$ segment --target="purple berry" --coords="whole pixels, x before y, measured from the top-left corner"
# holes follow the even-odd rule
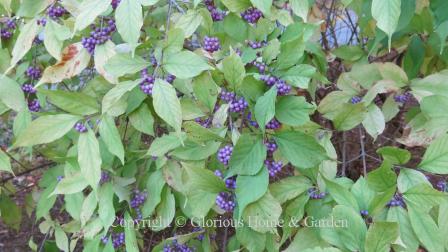
[[[257,21],[262,17],[262,12],[256,8],[255,7],[251,7],[241,13],[241,17],[249,23],[253,24],[258,22]]]
[[[114,248],[118,248],[125,244],[125,233],[123,232],[119,233],[116,233],[112,234],[112,243]]]
[[[277,90],[277,94],[281,96],[283,95],[287,95],[291,90],[291,86],[286,83],[286,81],[282,80],[278,80],[276,84]]]
[[[66,9],[65,8],[61,6],[57,6],[54,4],[47,9],[47,14],[51,19],[56,20],[57,20],[65,14],[68,13]]]
[[[215,170],[214,173],[216,176],[222,179],[223,177],[223,173],[219,170]]]
[[[440,191],[445,192],[447,188],[447,182],[443,180],[439,181],[438,181],[436,185],[437,189]]]
[[[60,176],[56,176],[58,177],[56,178],[59,183],[64,177],[65,176],[60,175],[58,175]]]
[[[268,68],[267,69],[267,65],[262,62],[253,61],[255,62],[251,63],[258,69],[259,73],[265,73]]]
[[[122,0],[112,0],[111,4],[113,9],[116,9],[121,1]]]
[[[230,178],[229,178],[225,180],[225,182],[226,188],[231,189],[236,189],[236,178],[234,177]]]
[[[28,107],[30,111],[35,112],[39,112],[39,111],[41,108],[40,103],[38,99],[34,99],[34,100],[28,102]]]
[[[266,142],[265,145],[267,148],[268,153],[272,155],[272,153],[276,151],[278,147],[275,141],[273,140]]]
[[[94,25],[92,25],[92,30],[89,37],[83,37],[81,40],[83,47],[91,54],[93,54],[96,46],[99,45],[106,43],[107,41],[111,39],[112,33],[116,31],[115,21],[113,19],[110,19],[106,20],[101,20],[102,23],[99,28]]]
[[[22,86],[22,90],[26,93],[32,94],[36,93],[36,90],[32,84],[25,84]]]
[[[130,204],[132,208],[136,209],[142,205],[143,205],[145,201],[147,196],[147,192],[146,191],[142,192],[141,193],[138,189],[134,190],[133,198],[131,200]]]
[[[220,42],[218,38],[216,37],[211,37],[205,36],[203,42],[204,46],[203,44],[204,51],[205,50],[211,53],[212,53],[219,50],[220,48]]]
[[[281,171],[283,166],[283,163],[280,161],[276,162],[273,160],[265,160],[265,165],[267,166],[270,177],[275,177],[275,175]]]
[[[249,124],[254,127],[258,128],[259,126],[257,122],[253,120],[252,119],[252,114],[250,111],[247,115],[247,119],[249,120]]]
[[[218,207],[227,212],[232,212],[234,209],[236,205],[234,200],[234,196],[230,193],[225,192],[221,192],[217,195],[216,199],[216,203]]]
[[[231,145],[227,145],[218,150],[217,156],[218,160],[225,165],[228,165],[228,163],[231,157],[233,151],[233,147]]]
[[[280,128],[281,126],[281,124],[277,119],[273,118],[272,120],[267,123],[265,127],[267,128],[265,129],[270,129],[275,130]]]
[[[360,214],[365,217],[369,215],[369,214],[368,210],[362,210],[361,209]]]
[[[106,183],[106,182],[110,181],[110,176],[108,172],[106,171],[102,171],[101,173],[100,184]]]
[[[248,106],[248,104],[246,100],[242,97],[238,99],[236,99],[230,103],[229,107],[229,111],[232,112],[239,113],[244,111]]]
[[[361,102],[362,100],[362,98],[357,96],[353,96],[355,97],[352,97],[350,102],[353,104],[356,104]]]
[[[212,119],[213,118],[209,117],[204,119],[200,118],[195,118],[195,122],[199,124],[205,128],[210,128],[212,124]]]
[[[316,188],[311,188],[309,189],[308,190],[308,194],[311,199],[323,199],[326,195],[326,193],[324,192],[318,192],[320,191]]]
[[[266,75],[260,77],[260,80],[264,81],[266,85],[270,87],[277,83],[278,78],[274,76]]]
[[[87,127],[83,124],[85,123],[79,122],[78,122],[74,125],[74,129],[80,133],[84,133],[88,131]]]
[[[45,26],[47,21],[46,18],[42,18],[37,20],[37,24],[40,25]]]
[[[393,198],[385,205],[388,207],[396,207],[400,206],[401,207],[405,207],[405,204],[403,199],[401,195],[397,194],[395,194]]]
[[[399,103],[403,103],[403,104],[410,100],[412,96],[412,94],[408,92],[406,92],[404,93],[399,95],[395,95],[394,98],[395,102]]]
[[[29,66],[26,71],[25,74],[27,77],[33,80],[35,80],[39,79],[42,75],[41,69],[37,66]]]
[[[176,78],[176,76],[171,74],[169,74],[166,76],[166,80],[167,82],[172,84]]]

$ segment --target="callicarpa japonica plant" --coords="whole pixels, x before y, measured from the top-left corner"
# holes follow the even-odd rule
[[[448,252],[448,109],[448,1],[444,0],[0,0],[0,251],[84,251],[89,252],[136,251],[175,252],[179,251],[322,252]]]

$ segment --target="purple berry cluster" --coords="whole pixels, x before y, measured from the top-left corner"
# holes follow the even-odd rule
[[[216,199],[216,203],[218,207],[227,212],[232,212],[234,209],[236,205],[235,200],[233,194],[232,194],[228,192],[221,192],[217,195]]]
[[[233,151],[233,146],[229,145],[227,145],[218,150],[217,156],[218,160],[225,165],[228,165],[230,159]]]
[[[47,22],[46,18],[44,17],[42,18],[41,18],[37,20],[37,24],[40,25],[45,26]]]
[[[252,64],[253,65],[258,69],[259,73],[264,73],[266,72],[268,68],[266,64],[262,62],[253,61]]]
[[[369,213],[368,210],[361,210],[360,212],[361,216],[366,217],[370,214]]]
[[[397,206],[405,207],[405,204],[403,199],[401,195],[397,194],[395,194],[393,198],[385,205],[388,207],[399,207]]]
[[[192,252],[196,250],[192,247],[190,247],[186,244],[181,244],[176,241],[178,240],[173,240],[171,244],[165,244],[163,248],[163,252]]]
[[[230,177],[232,178],[227,178],[225,181],[226,188],[231,189],[236,189],[236,177]],[[223,179],[223,173],[219,170],[215,170],[214,173],[216,176],[222,179]]]
[[[28,102],[28,107],[30,111],[35,112],[39,112],[40,108],[41,108],[40,103],[38,99],[34,99]]]
[[[112,0],[111,4],[113,9],[116,9],[121,1],[122,0]]]
[[[87,127],[83,124],[85,123],[79,122],[78,122],[74,125],[74,129],[80,133],[84,133],[88,131]]]
[[[140,84],[140,88],[142,92],[148,95],[152,95],[152,91],[154,86],[155,78],[151,75],[149,74],[148,69],[144,69],[141,73],[141,77],[143,78],[142,82]]]
[[[244,98],[245,97],[241,97],[238,99],[236,99],[231,102],[229,106],[230,113],[231,112],[239,113],[242,112],[248,107],[248,103],[247,102]]]
[[[278,79],[277,77],[270,75],[264,75],[260,77],[261,80],[265,82],[266,85],[270,87],[276,84]]]
[[[235,93],[230,91],[226,91],[225,89],[222,89],[220,93],[220,99],[226,102],[231,102],[235,99],[236,95]]]
[[[24,84],[23,86],[22,84],[22,89],[25,93],[32,94],[36,93],[36,90],[32,84]]]
[[[172,84],[176,78],[176,76],[171,74],[167,74],[167,75],[165,79],[168,83]]]
[[[437,189],[440,191],[445,192],[447,189],[447,182],[443,180],[439,181],[438,181],[436,185]]]
[[[248,46],[252,48],[253,49],[258,49],[263,47],[267,45],[266,41],[247,41]]]
[[[37,80],[38,79],[42,76],[42,72],[40,68],[37,66],[29,66],[26,71],[25,74],[27,77],[33,80]]]
[[[412,95],[410,92],[406,92],[404,93],[399,95],[395,95],[394,98],[395,102],[400,103],[405,103],[411,99]]]
[[[271,156],[273,152],[274,153],[276,151],[278,147],[275,141],[273,140],[269,141],[268,140],[265,144],[266,148],[267,148],[268,154],[271,154]]]
[[[326,193],[324,192],[318,192],[320,191],[316,188],[311,188],[309,189],[308,190],[308,194],[311,199],[323,199],[326,195]]]
[[[102,171],[101,174],[100,180],[100,184],[106,183],[106,182],[110,181],[110,176],[108,172],[106,171]]]
[[[134,190],[133,198],[132,198],[130,203],[131,207],[135,209],[139,207],[144,204],[145,201],[147,197],[147,192],[145,191],[141,192],[137,189]]]
[[[357,96],[353,96],[355,97],[352,97],[350,101],[352,104],[356,104],[361,102],[362,100],[362,98]]]
[[[58,5],[52,4],[47,10],[47,14],[51,19],[56,20],[57,20],[65,14],[67,14],[68,13],[66,9],[63,7]]]
[[[195,118],[195,122],[199,124],[205,128],[210,128],[212,124],[212,119],[209,117],[203,119],[201,118]]]
[[[280,128],[281,126],[281,124],[277,119],[273,118],[272,120],[267,123],[265,127],[267,128],[265,129],[270,129],[275,130]]]
[[[97,27],[94,25],[92,26],[92,30],[89,37],[83,37],[81,41],[84,48],[86,48],[89,53],[93,54],[96,46],[99,45],[103,44],[111,38],[112,33],[116,31],[115,21],[113,19],[109,19],[102,24],[101,27]]]
[[[256,8],[255,7],[251,7],[241,13],[241,17],[246,21],[249,23],[254,24],[258,22],[258,21],[262,16],[262,12]]]
[[[279,79],[276,84],[277,90],[277,94],[281,96],[286,95],[291,91],[291,86],[286,83],[286,81]]]
[[[218,9],[216,7],[213,0],[205,0],[204,2],[207,8],[210,13],[213,20],[214,21],[219,21],[223,20],[225,16],[225,12]]]
[[[268,169],[269,175],[270,177],[274,177],[281,171],[283,166],[283,162],[281,161],[276,162],[276,161],[268,159],[264,162]]]
[[[119,232],[121,233],[113,233],[112,236],[112,243],[114,248],[118,248],[125,244],[125,233],[123,232]]]
[[[259,127],[258,123],[256,121],[252,120],[252,114],[250,111],[247,115],[247,119],[248,119],[250,125],[257,128]]]
[[[5,22],[1,25],[4,26],[4,27],[0,29],[0,35],[1,39],[8,39],[12,37],[13,33],[17,26],[16,25],[15,20],[11,18],[12,19],[7,19],[6,22]]]
[[[202,241],[205,237],[206,236],[202,233],[200,234],[196,237],[198,239],[196,240]],[[193,230],[193,232],[200,232],[204,230],[203,228],[199,227],[195,227]]]
[[[205,36],[203,42],[203,48],[207,51],[211,53],[212,53],[219,50],[220,48],[220,42],[218,38],[216,37],[211,37]]]

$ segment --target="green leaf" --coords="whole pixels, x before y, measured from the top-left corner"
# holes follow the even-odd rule
[[[146,103],[143,103],[140,107],[129,115],[129,118],[131,125],[139,131],[149,135],[154,135],[154,119],[152,114]]]
[[[269,16],[270,13],[270,9],[272,5],[273,0],[250,0],[252,4],[262,12],[264,13],[262,14]]]
[[[186,139],[186,135],[182,135],[181,139],[176,135],[172,133],[169,133],[171,134],[161,136],[161,137],[155,139],[152,143],[148,151],[148,155],[158,157],[160,157],[164,155],[170,151],[176,148],[181,146],[183,141]]]
[[[131,47],[135,46],[138,42],[140,35],[140,30],[143,25],[142,6],[138,1],[130,0],[121,0],[115,12],[116,27],[123,40],[129,43]]]
[[[250,7],[251,7],[251,2],[248,0],[222,0],[222,3],[232,12],[240,13]]]
[[[142,214],[143,218],[145,218],[153,214],[154,211],[157,205],[160,203],[161,199],[161,194],[164,187],[165,183],[164,177],[161,169],[160,169],[150,174],[146,183],[146,188],[148,192],[148,197],[143,206],[141,210],[142,210]]]
[[[100,181],[101,175],[101,168],[102,160],[101,158],[99,144],[94,133],[90,129],[87,133],[80,133],[78,143],[78,161],[82,174],[87,182],[91,185],[93,189],[96,189]]]
[[[10,159],[8,155],[6,155],[0,148],[0,171],[4,171],[8,172],[13,173],[11,166]]]
[[[349,130],[355,127],[365,120],[365,119],[367,115],[367,111],[363,103],[353,104],[346,103],[338,110],[337,114],[334,118],[333,121],[334,125],[338,130],[345,131]]]
[[[372,226],[368,230],[366,238],[365,249],[366,252],[389,252],[391,248],[391,244],[399,237],[398,223],[394,222],[374,222]]]
[[[387,216],[387,222],[395,222],[399,224],[399,228],[400,238],[403,242],[407,249],[406,251],[416,251],[419,246],[419,242],[412,228],[409,217],[408,212],[404,208],[398,207],[394,207],[388,209]]]
[[[243,214],[243,218],[247,223],[251,229],[261,233],[265,233],[271,231],[275,231],[276,227],[275,223],[279,223],[279,219],[282,212],[281,204],[267,191],[259,200],[248,205],[245,210]]]
[[[280,74],[280,77],[291,85],[297,87],[305,89],[308,89],[311,79],[315,74],[317,69],[312,66],[304,64],[299,64],[301,65],[297,65],[290,68],[286,71]]]
[[[259,98],[257,100],[254,111],[255,117],[260,127],[264,132],[265,129],[265,125],[274,118],[275,112],[275,105],[277,94],[277,88],[274,86],[262,96]]]
[[[261,138],[252,136],[247,134],[243,134],[238,140],[236,145],[233,150],[229,164],[229,171],[227,176],[236,175],[234,174],[243,175],[254,175],[258,173],[263,166],[266,155],[266,148]]]
[[[79,193],[64,195],[65,206],[66,210],[74,220],[80,220],[81,209],[83,200],[84,200],[84,196],[82,192],[77,192]]]
[[[231,52],[233,53],[222,61],[224,77],[232,87],[234,87],[239,86],[242,82],[246,74],[244,66],[240,57],[234,52]]]
[[[180,102],[178,98],[175,90],[172,85],[161,79],[157,79],[154,86],[153,91],[153,104],[155,112],[169,125],[174,128],[176,132],[180,133],[181,129],[182,121],[182,112]]]
[[[190,37],[197,29],[201,23],[202,23],[203,19],[199,12],[193,9],[190,9],[184,14],[180,17],[176,23],[176,28],[179,28],[183,30],[185,37]]]
[[[52,2],[51,0],[42,0],[38,1],[32,0],[23,0],[25,1],[21,1],[19,5],[19,9],[17,11],[16,15],[20,17],[33,17],[47,8]],[[11,0],[6,0],[2,2],[7,2],[11,3]],[[10,7],[4,7],[7,9]]]
[[[218,88],[216,84],[210,74],[206,72],[193,79],[192,85],[194,94],[197,99],[208,108],[209,111],[213,111],[214,108],[217,100],[218,92],[219,94]]]
[[[247,23],[243,21],[240,17],[235,14],[230,13],[230,14],[225,17],[223,22],[224,26],[224,30],[227,35],[236,40],[242,42],[247,38],[248,32],[248,27]]]
[[[419,167],[424,170],[427,171],[439,174],[448,174],[448,135],[443,135],[445,136],[440,137],[433,141],[426,151],[422,159],[422,160],[418,166]]]
[[[140,71],[151,65],[138,55],[134,55],[134,57],[127,53],[118,53],[108,60],[104,67],[106,71],[112,74],[117,77],[122,76],[126,74],[132,74]]]
[[[15,202],[4,193],[3,192],[0,196],[0,211],[2,215],[1,218],[3,223],[7,225],[8,227],[13,228],[17,231],[19,231],[20,226],[22,218],[22,213],[21,208],[18,207]]]
[[[309,1],[307,0],[292,0],[291,2],[290,0],[291,8],[294,14],[300,17],[301,17],[304,22],[307,22],[307,18],[309,9],[310,8]]]
[[[158,206],[157,205],[156,211],[155,220],[159,222],[159,225],[158,225],[151,227],[152,230],[157,231],[162,230],[169,226],[171,223],[175,215],[175,200],[174,196],[169,188],[170,187],[165,187],[164,191],[162,193],[162,200]]]
[[[293,176],[291,177],[287,177],[277,182],[270,185],[269,190],[273,196],[279,202],[282,204],[289,200],[293,199],[309,189],[312,185],[310,180],[303,176]]]
[[[337,183],[324,178],[326,187],[328,189],[329,193],[334,200],[340,205],[343,205],[351,208],[357,212],[360,210],[357,202],[355,198],[351,192],[343,186]]]
[[[411,86],[413,93],[417,97],[423,97],[433,95],[441,95],[448,96],[448,83],[445,81],[448,76],[448,70],[446,70],[430,75],[429,75],[422,79],[417,79],[412,81]]]
[[[420,73],[420,69],[423,63],[425,54],[424,47],[425,45],[419,36],[413,36],[410,42],[406,53],[403,59],[403,68],[407,74],[410,79],[414,79]]]
[[[114,107],[118,105],[120,102],[123,96],[129,92],[138,85],[139,85],[139,81],[137,80],[135,81],[127,81],[120,83],[106,93],[102,101],[102,113],[112,113]]]
[[[236,189],[235,193],[238,204],[238,218],[240,219],[247,205],[260,199],[267,191],[269,183],[269,175],[267,169],[262,169],[259,173],[253,176],[238,176],[236,182]]]
[[[203,191],[211,193],[215,195],[222,191],[225,191],[226,189],[224,182],[211,171],[207,169],[201,168],[185,167],[188,177],[187,183],[187,187],[190,193],[194,193],[196,191]]]
[[[406,204],[418,208],[421,212],[425,211],[429,211],[433,206],[439,205],[442,201],[446,200],[446,195],[443,193],[434,189],[431,184],[427,183],[420,183],[410,188],[403,194]]]
[[[102,119],[100,123],[99,132],[101,136],[101,137],[110,153],[111,153],[118,157],[122,163],[123,165],[124,163],[124,150],[120,135],[118,129],[116,128],[114,119],[111,117],[106,115]]]
[[[212,140],[224,141],[224,139],[218,135],[218,134],[211,130],[202,126],[199,124],[195,122],[189,121],[185,122],[184,121],[183,127],[186,134],[187,132],[187,137],[191,140],[199,143],[204,142],[206,142]]]
[[[434,221],[431,216],[427,213],[418,211],[411,206],[408,210],[411,224],[414,231],[419,240],[428,251],[444,251],[444,237],[442,237],[439,229]]]
[[[397,27],[401,11],[401,0],[373,0],[371,9],[372,11],[372,16],[377,22],[377,27],[386,33],[389,37],[389,51],[391,47],[391,38]]]
[[[360,59],[365,55],[365,51],[359,46],[352,46],[344,45],[335,49],[333,52],[336,56],[344,60],[351,61],[356,61]]]
[[[20,33],[14,45],[14,47],[11,53],[12,57],[10,67],[7,71],[7,72],[15,66],[27,53],[31,48],[33,44],[34,39],[38,33],[39,29],[39,27],[37,24],[37,19],[33,19],[20,28]]]
[[[216,153],[220,145],[220,142],[216,142],[212,141],[209,142],[204,144],[200,144],[190,141],[187,140],[182,147],[176,149],[172,152],[172,156],[173,156],[179,159],[186,160],[192,160],[196,161],[205,159]],[[182,139],[182,134],[177,136],[180,138],[178,139]]]
[[[79,6],[80,13],[76,16],[75,26],[74,30],[76,31],[80,31],[84,29],[89,25],[93,23],[97,17],[108,9],[111,3],[111,0],[83,0]]]
[[[259,232],[257,232],[253,230],[246,225],[241,225],[243,226],[238,226],[236,229],[236,236],[238,241],[246,248],[251,252],[253,252],[264,251],[266,240],[266,234],[263,234]]]
[[[163,62],[163,65],[166,71],[174,75],[178,78],[183,79],[191,78],[196,76],[200,74],[206,70],[212,69],[204,58],[192,52],[188,51],[182,51],[175,53],[171,53],[166,56]]]
[[[51,194],[50,197],[51,195],[62,194],[72,194],[80,192],[86,188],[88,184],[88,183],[84,177],[79,173],[75,173],[62,179],[57,185],[55,189]]]
[[[44,45],[49,54],[59,61],[61,58],[61,53],[63,45],[64,40],[69,39],[71,35],[70,33],[70,29],[67,27],[59,24],[51,19],[48,19],[45,28]]]
[[[381,110],[374,104],[372,104],[368,106],[366,116],[362,123],[368,134],[373,137],[374,140],[384,131],[385,127],[385,119],[383,114]]]
[[[384,159],[393,164],[405,164],[409,161],[411,157],[411,153],[408,150],[402,149],[395,147],[390,146],[387,146],[377,149],[377,154],[381,155]]]
[[[400,192],[404,193],[415,186],[419,185],[420,184],[424,184],[431,185],[430,183],[424,174],[416,170],[412,169],[402,168],[401,170],[400,168],[400,173],[397,180],[397,186]]]
[[[17,139],[13,146],[14,147],[21,147],[30,146],[52,142],[60,138],[72,129],[75,123],[81,119],[79,116],[70,115],[66,114],[59,114],[57,115],[50,115],[42,116],[31,122],[29,126],[20,134]]]
[[[56,244],[58,248],[64,251],[69,251],[68,243],[68,239],[64,231],[58,226],[56,226],[55,229],[55,236]]]
[[[305,134],[301,132],[287,131],[283,131],[278,133],[274,136],[277,143],[280,151],[294,166],[302,168],[311,168],[319,165],[322,161],[327,159],[327,156],[325,150],[322,146],[318,144],[315,138]]]
[[[95,46],[94,57],[95,68],[98,73],[102,76],[109,82],[114,84],[118,84],[118,78],[116,77],[111,73],[106,71],[104,67],[109,60],[110,59],[116,55],[115,45],[112,41],[108,40],[103,44]]]
[[[277,64],[279,69],[282,70],[282,69],[286,69],[298,63],[299,59],[303,56],[305,48],[305,43],[304,43],[302,38],[301,37],[299,38],[291,41],[283,42],[281,44],[280,54],[279,54],[277,58],[278,58]]]
[[[135,229],[133,225],[125,225],[124,232],[125,230],[125,243],[126,251],[131,252],[137,252],[139,251],[138,244],[137,242]],[[134,219],[130,216],[129,212],[126,212],[124,217],[125,221],[125,223],[133,223]]]
[[[23,91],[21,89],[19,84],[5,75],[1,75],[3,76],[0,76],[0,101],[5,105],[11,109],[12,109],[18,112],[22,110],[26,107],[25,98]]]
[[[368,173],[367,182],[368,180],[369,187],[376,191],[381,192],[387,191],[390,187],[395,187],[396,183],[397,176],[393,170],[392,172],[392,166],[389,162],[384,162],[380,167]]]
[[[364,243],[367,229],[363,220],[358,212],[347,206],[338,205],[333,208],[333,217],[335,221],[340,221],[346,224],[341,227],[334,228],[338,236],[340,241],[347,250],[352,251],[361,251],[364,246]]]
[[[104,183],[106,184],[102,185],[99,191],[99,200],[98,204],[99,208],[98,211],[99,217],[103,223],[105,231],[106,230],[108,230],[111,225],[112,225],[116,218],[115,215],[115,211],[113,202],[113,198],[114,194],[112,184],[110,183]]]
[[[98,201],[96,196],[96,192],[93,191],[89,193],[89,194],[84,200],[81,207],[81,212],[80,216],[81,226],[85,226],[85,224],[89,221],[93,214],[95,209],[96,209]]]
[[[306,102],[305,98],[301,96],[284,96],[279,99],[276,105],[276,118],[282,123],[293,126],[300,126],[305,124],[310,121],[309,114],[313,112],[315,107],[311,104]]]
[[[55,90],[39,89],[39,93],[45,94],[51,103],[56,106],[68,112],[79,115],[90,115],[99,112],[99,106],[95,98],[92,97],[83,93],[77,92],[71,92],[59,90]]]

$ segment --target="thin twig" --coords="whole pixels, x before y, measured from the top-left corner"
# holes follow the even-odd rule
[[[361,149],[361,152],[363,164],[363,171],[364,177],[367,177],[367,172],[366,155],[365,151],[364,136],[363,131],[361,125],[359,128],[359,133]]]
[[[0,183],[3,184],[12,179],[16,177],[19,177],[27,174],[40,169],[45,168],[55,163],[51,162],[48,162],[50,163],[45,163],[37,166],[26,171],[19,173],[14,176],[10,176],[1,180]]]
[[[224,232],[224,234],[222,246],[222,251],[224,252],[226,251],[227,239],[228,233],[228,229],[226,225]]]
[[[342,149],[342,161],[341,174],[342,176],[346,176],[346,132],[343,132],[342,134],[343,138]]]

